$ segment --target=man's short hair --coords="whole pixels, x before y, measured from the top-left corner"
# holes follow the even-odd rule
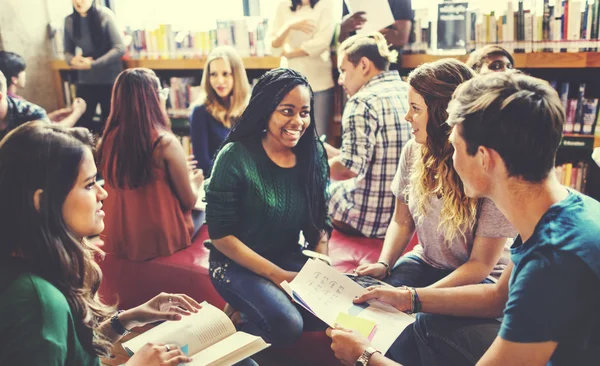
[[[544,180],[555,165],[556,152],[561,140],[565,114],[561,101],[557,93],[546,81],[515,72],[493,73],[474,78],[460,85],[457,89],[448,109],[449,114],[448,123],[452,126],[459,126],[458,131],[466,143],[468,155],[475,155],[480,145],[493,149],[499,153],[507,168],[509,176],[517,177],[532,183],[538,183]]]
[[[5,77],[1,70],[0,73],[0,93],[6,93],[7,89],[7,82]]]
[[[378,32],[374,32],[367,35],[354,35],[344,41],[339,47],[338,53],[340,58],[345,54],[349,62],[356,66],[362,57],[365,57],[371,61],[379,71],[388,71],[390,63],[396,62],[398,55],[397,51],[389,49],[387,42],[382,34]]]
[[[514,59],[511,53],[506,49],[501,46],[497,45],[487,45],[483,47],[478,49],[477,49],[470,54],[468,59],[466,62],[467,66],[471,67],[476,73],[479,73],[484,64],[490,57],[495,56],[503,56],[507,58],[514,67]]]
[[[12,52],[6,51],[0,51],[0,71],[4,73],[8,83],[12,83],[12,77],[18,77],[19,73],[20,73],[26,69],[26,65],[25,61],[22,56]]]

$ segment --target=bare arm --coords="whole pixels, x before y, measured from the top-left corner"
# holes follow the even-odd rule
[[[103,16],[107,17],[107,31],[108,37],[112,46],[110,50],[92,62],[92,67],[103,66],[121,58],[125,52],[125,45],[123,40],[122,33],[119,29],[115,18],[112,12],[108,11],[105,14],[103,11]]]
[[[502,255],[507,241],[512,240],[508,238],[491,238],[476,236],[473,245],[471,254],[469,260],[445,277],[428,287],[432,288],[453,287],[471,284],[476,284],[481,282],[490,274]]]
[[[343,164],[341,155],[336,156],[336,157],[329,159],[330,169],[330,176],[332,180],[337,180],[339,181],[344,180],[348,180],[359,175],[349,169]]]
[[[380,255],[379,260],[392,265],[399,259],[409,243],[415,231],[415,224],[407,204],[398,199],[396,199],[395,209],[389,226],[386,232],[385,238],[381,254]]]
[[[535,343],[518,343],[505,340],[498,336],[487,351],[482,357],[476,365],[481,366],[508,365],[521,366],[542,366],[548,363],[558,344],[552,341]]]
[[[410,20],[396,20],[390,28],[385,28],[380,31],[384,36],[387,42],[393,46],[398,48],[402,47],[408,43],[410,36],[411,27],[412,23]]]
[[[402,366],[402,365],[385,357],[385,356],[380,353],[374,353],[369,360],[368,365],[371,366]]]
[[[341,154],[341,153],[340,149],[338,149],[329,144],[325,142],[324,141],[323,145],[325,149],[328,159],[330,159],[337,156]]]
[[[162,139],[157,148],[164,162],[169,180],[178,199],[183,210],[191,210],[195,205],[201,182],[191,180],[188,168],[186,155],[183,148],[177,139],[172,134],[166,134]]]

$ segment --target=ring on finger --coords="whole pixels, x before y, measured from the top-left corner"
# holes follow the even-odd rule
[[[165,347],[168,353],[170,351],[170,347],[167,345],[165,345]]]
[[[171,305],[172,302],[172,298],[173,297],[169,296],[168,301]]]

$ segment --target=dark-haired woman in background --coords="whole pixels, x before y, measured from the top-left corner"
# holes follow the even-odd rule
[[[330,46],[337,22],[334,9],[337,4],[332,0],[284,0],[279,5],[273,18],[269,38],[274,54],[283,56],[281,66],[288,67],[301,73],[306,76],[314,93],[314,117],[312,121],[316,128],[318,134],[327,134],[333,111],[333,90],[334,84],[332,72],[333,67],[330,52]]]
[[[291,69],[275,69],[266,73],[255,86],[248,106],[226,140],[215,161],[210,179],[206,184],[206,220],[211,241],[210,268],[211,281],[219,293],[229,304],[242,313],[242,330],[262,337],[273,345],[288,344],[299,338],[303,330],[325,329],[325,325],[312,315],[293,304],[284,291],[279,287],[283,280],[292,281],[307,259],[301,252],[299,239],[301,231],[310,249],[327,255],[328,238],[331,227],[327,216],[326,191],[329,173],[324,147],[318,139],[313,121],[313,108],[312,92],[306,78]]]
[[[77,96],[83,98],[87,104],[86,110],[80,121],[80,125],[89,129],[96,134],[101,134],[110,111],[110,101],[113,83],[123,68],[121,58],[125,51],[124,43],[114,15],[111,10],[105,7],[96,7],[92,0],[73,0],[73,13],[65,18],[64,36],[65,60],[72,68],[77,70]],[[98,103],[101,107],[101,122],[96,124],[93,120]],[[78,47],[82,52],[75,52]]]
[[[501,46],[493,44],[495,45],[487,45],[472,52],[466,62],[467,66],[471,67],[477,74],[486,74],[492,72],[503,72],[514,68],[514,59],[511,53]]]

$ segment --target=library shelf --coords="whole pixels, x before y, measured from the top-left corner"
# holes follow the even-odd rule
[[[596,135],[594,141],[594,148],[600,148],[600,135]]]
[[[131,60],[125,60],[124,63],[126,68],[144,67],[156,70],[168,70],[191,69],[203,69],[207,58],[193,58],[191,59],[163,59],[151,60],[147,59]],[[243,62],[246,69],[271,69],[279,67],[280,61],[278,57],[267,56],[265,57],[253,57],[243,58]],[[71,69],[64,60],[55,60],[51,62],[51,68],[58,71]]]
[[[600,52],[562,53],[540,52],[532,53],[517,53],[513,54],[515,61],[515,67],[522,69],[564,68],[600,68]],[[469,55],[456,55],[458,56],[446,55],[414,54],[401,55],[402,68],[409,69],[413,69],[424,63],[435,61],[444,58],[451,57],[456,58],[462,61],[466,61]]]

